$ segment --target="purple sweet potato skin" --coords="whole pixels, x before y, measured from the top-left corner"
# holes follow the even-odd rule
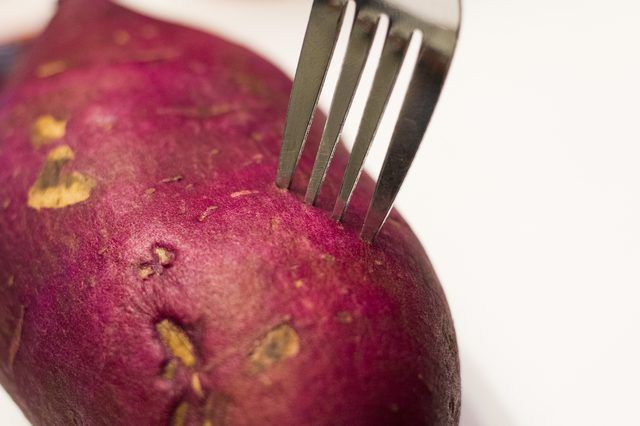
[[[420,243],[395,211],[373,246],[359,241],[356,226],[373,184],[365,175],[353,201],[353,210],[344,226],[331,221],[327,210],[338,183],[330,180],[318,208],[307,207],[300,198],[313,161],[313,147],[304,154],[292,192],[280,190],[273,184],[291,81],[266,61],[237,46],[205,34],[143,17],[105,1],[66,0],[43,36],[35,42],[0,95],[0,382],[36,425],[328,425],[457,425],[460,405],[459,365],[454,329],[443,291]],[[346,151],[340,148],[335,161],[335,175],[346,163]],[[310,144],[317,143],[320,127],[311,131]],[[42,129],[35,125],[43,116],[51,117]]]

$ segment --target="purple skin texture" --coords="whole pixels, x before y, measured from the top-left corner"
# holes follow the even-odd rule
[[[105,1],[65,0],[49,27],[22,58],[0,95],[0,381],[35,425],[456,425],[460,409],[459,363],[454,328],[444,293],[421,245],[404,221],[394,212],[373,246],[360,241],[356,231],[372,188],[372,180],[364,175],[345,224],[333,223],[328,212],[347,158],[345,148],[340,147],[318,207],[307,207],[301,200],[321,128],[315,125],[291,192],[275,188],[274,179],[291,82],[282,72],[249,51],[209,35],[147,18]]]

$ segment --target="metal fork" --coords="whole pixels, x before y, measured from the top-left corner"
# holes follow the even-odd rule
[[[279,187],[288,189],[304,146],[339,36],[346,30],[349,41],[341,72],[332,101],[305,198],[306,203],[314,205],[321,187],[355,95],[360,89],[362,72],[368,61],[375,61],[370,49],[380,36],[385,38],[376,73],[333,212],[335,220],[342,220],[358,181],[371,144],[377,132],[391,95],[396,86],[398,75],[402,67],[411,67],[411,78],[403,103],[361,232],[361,239],[372,242],[385,222],[424,136],[446,78],[458,38],[461,11],[460,0],[411,0],[412,8],[408,11],[397,6],[400,0],[314,0],[292,91],[283,138],[276,181]],[[416,43],[420,45],[416,57],[409,58],[409,46]],[[353,19],[347,23],[349,13]]]

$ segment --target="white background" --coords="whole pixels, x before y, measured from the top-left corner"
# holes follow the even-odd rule
[[[640,4],[635,0],[466,0],[460,46],[446,88],[418,159],[398,200],[398,206],[425,244],[448,294],[458,332],[463,372],[463,426],[526,425],[639,425],[640,343],[640,166],[639,100],[640,96]],[[219,32],[255,48],[293,75],[310,2],[298,0],[126,0],[160,15]],[[0,0],[0,39],[21,29],[36,28],[48,16],[50,0]],[[7,396],[0,394],[0,426],[27,424]],[[370,165],[380,164],[381,150],[377,149]]]

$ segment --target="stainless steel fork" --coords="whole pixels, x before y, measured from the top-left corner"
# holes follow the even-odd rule
[[[309,130],[339,36],[345,31],[349,32],[349,43],[304,200],[309,204],[315,203],[356,92],[360,87],[362,72],[368,61],[376,60],[371,53],[371,48],[380,36],[385,39],[373,83],[333,212],[333,218],[342,220],[359,178],[371,144],[376,134],[402,67],[411,67],[411,77],[405,97],[361,232],[361,238],[372,243],[385,221],[422,141],[442,89],[454,52],[458,37],[461,9],[460,0],[411,0],[410,9],[398,7],[399,0],[314,0],[292,91],[283,138],[276,182],[280,188],[289,188]],[[415,57],[409,57],[409,46],[418,43],[419,48]],[[349,15],[354,19],[350,22],[345,21]]]

